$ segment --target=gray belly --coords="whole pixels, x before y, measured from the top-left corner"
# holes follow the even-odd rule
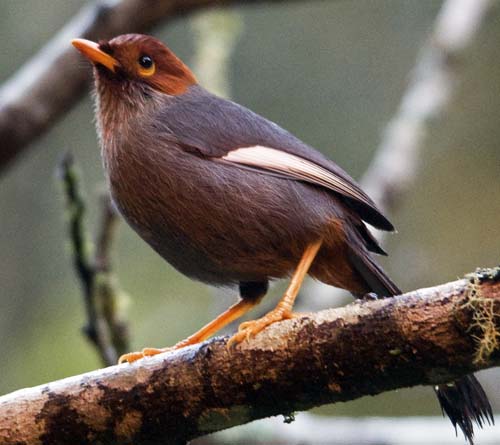
[[[343,216],[336,213],[340,207],[335,205],[335,198],[331,193],[314,186],[200,158],[180,152],[161,163],[165,166],[161,175],[152,175],[150,170],[144,168],[144,163],[131,169],[110,175],[112,194],[118,208],[133,229],[166,260],[182,273],[200,281],[219,284],[284,277],[294,269],[308,243],[320,236],[331,220]]]

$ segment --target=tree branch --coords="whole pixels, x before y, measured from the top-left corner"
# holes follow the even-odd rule
[[[69,236],[72,249],[74,268],[81,285],[87,319],[87,323],[83,330],[98,352],[104,365],[111,365],[116,363],[120,355],[124,354],[129,349],[128,324],[120,308],[121,302],[125,297],[115,281],[111,271],[110,250],[118,222],[116,213],[111,203],[110,196],[106,193],[101,198],[101,219],[95,247],[89,242],[84,223],[84,216],[86,205],[81,190],[78,173],[72,157],[69,153],[63,159],[59,167],[61,181],[65,195],[68,218]]]
[[[500,268],[479,271],[461,280],[377,301],[359,301],[342,308],[328,310],[272,325],[251,341],[244,343],[229,351],[223,337],[175,352],[128,364],[107,368],[34,388],[22,390],[0,398],[0,444],[26,443],[79,444],[101,443],[112,444],[180,444],[198,436],[272,415],[288,415],[296,410],[305,410],[322,404],[348,400],[397,388],[422,384],[431,385],[448,382],[475,371],[500,364]]]
[[[85,91],[91,77],[90,69],[83,69],[77,53],[69,43],[72,38],[82,37],[94,40],[105,39],[128,32],[146,32],[159,24],[205,7],[236,4],[275,3],[293,0],[123,0],[100,0],[84,8],[50,41],[8,81],[0,88],[0,139],[2,143],[0,154],[0,172],[35,139],[49,129],[61,115],[72,107]]]

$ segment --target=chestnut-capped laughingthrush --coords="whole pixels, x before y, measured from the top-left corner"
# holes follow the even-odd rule
[[[291,276],[290,284],[276,308],[258,320],[242,323],[230,342],[234,344],[254,335],[273,322],[293,317],[292,306],[306,274],[325,283],[345,289],[360,297],[373,291],[380,297],[397,295],[401,292],[377,264],[371,254],[385,254],[364,224],[391,231],[393,227],[351,177],[332,161],[274,123],[237,104],[214,95],[202,88],[189,68],[159,40],[146,35],[126,34],[98,44],[87,40],[75,39],[72,44],[94,64],[98,129],[103,161],[113,201],[126,221],[154,250],[178,270],[191,278],[215,285],[238,285],[241,299],[213,321],[191,336],[172,347],[163,349],[146,348],[142,352],[126,354],[120,361],[130,361],[202,341],[258,304],[267,291],[269,280]],[[480,423],[491,418],[491,410],[486,395],[473,375],[456,382],[435,388],[443,409],[471,440],[473,419]]]

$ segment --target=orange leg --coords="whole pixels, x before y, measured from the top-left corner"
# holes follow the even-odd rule
[[[203,341],[233,321],[239,318],[246,313],[257,304],[262,299],[263,295],[259,298],[249,299],[243,299],[233,305],[215,319],[187,338],[170,347],[158,349],[156,348],[145,348],[139,352],[132,352],[121,356],[118,363],[128,362],[130,363],[135,361],[144,357],[156,355],[165,352],[182,348],[186,346],[198,343]]]
[[[237,333],[230,338],[227,346],[238,343],[255,335],[271,324],[285,319],[289,319],[294,317],[292,310],[296,298],[306,275],[314,259],[322,244],[322,239],[309,245],[306,249],[293,275],[290,283],[282,298],[274,309],[259,319],[245,322],[240,325]]]

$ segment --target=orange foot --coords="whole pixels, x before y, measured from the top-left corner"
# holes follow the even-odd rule
[[[139,352],[131,352],[123,355],[119,358],[118,363],[120,364],[126,362],[131,363],[136,361],[145,357],[150,357],[162,353],[172,351],[178,349],[183,345],[175,346],[164,348],[145,348]]]
[[[230,338],[227,344],[228,348],[252,337],[256,335],[270,325],[276,322],[297,317],[298,315],[287,310],[277,307],[259,319],[245,322],[240,324],[237,333]]]

